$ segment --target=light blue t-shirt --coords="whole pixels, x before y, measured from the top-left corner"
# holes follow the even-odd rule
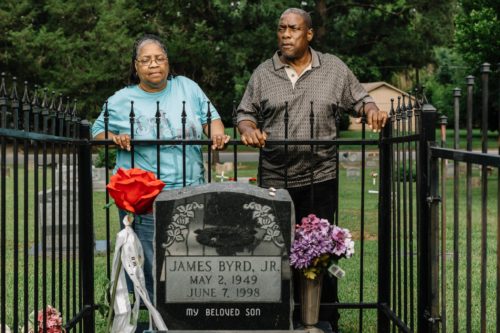
[[[134,129],[134,139],[157,139],[155,113],[156,115],[158,100],[161,115],[160,122],[160,139],[182,139],[182,121],[181,117],[184,101],[186,116],[186,139],[201,139],[203,135],[202,125],[207,123],[208,98],[195,82],[183,76],[170,77],[167,86],[162,92],[150,93],[144,91],[137,85],[129,86],[118,91],[108,99],[108,109],[109,117],[108,130],[116,134],[130,134],[130,120],[131,100],[133,103],[135,116]],[[183,187],[182,145],[160,145],[160,179],[166,183],[166,189]],[[204,168],[201,147],[197,145],[186,145],[186,186],[204,183]],[[157,174],[157,150],[156,145],[135,145],[134,166]],[[117,160],[115,171],[120,167],[127,169],[131,168],[131,152],[119,149],[117,153]],[[92,127],[92,135],[94,136],[104,131],[104,108]],[[221,118],[214,107],[210,104],[212,120]]]

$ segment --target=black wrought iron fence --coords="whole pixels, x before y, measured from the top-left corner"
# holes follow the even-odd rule
[[[422,131],[433,130],[433,126],[425,127],[422,122],[422,116],[427,110],[430,105],[422,104],[422,100],[409,95],[399,97],[397,101],[391,100],[390,123],[384,130],[380,146],[380,197],[378,235],[378,274],[379,283],[377,307],[378,307],[378,332],[412,332],[416,330],[417,288],[417,243],[418,227],[421,222],[420,215],[419,194],[423,167],[420,162],[426,158],[421,156]]]
[[[425,236],[429,251],[425,255],[422,269],[429,272],[422,286],[422,304],[428,304],[420,309],[422,324],[426,332],[499,332],[500,307],[499,298],[500,256],[499,252],[500,244],[500,179],[498,171],[500,166],[500,147],[488,147],[488,115],[490,96],[499,96],[489,90],[490,64],[485,63],[481,67],[481,101],[478,106],[474,101],[475,77],[467,76],[466,107],[466,146],[460,145],[459,125],[461,92],[458,88],[454,90],[454,135],[452,147],[446,141],[446,116],[440,119],[442,128],[441,145],[436,144],[436,137],[428,137],[429,142],[435,142],[428,147],[429,165],[429,190],[428,194],[429,214],[426,218],[429,231]],[[473,145],[473,119],[477,119],[479,111],[481,115],[481,147],[478,151]]]
[[[102,268],[94,257],[95,249],[93,210],[93,191],[91,177],[92,147],[104,146],[104,164],[108,164],[110,140],[89,141],[89,124],[76,118],[74,110],[59,97],[29,93],[25,86],[22,98],[18,98],[15,81],[9,96],[3,79],[0,104],[2,115],[1,139],[2,145],[2,231],[0,235],[2,276],[0,282],[2,302],[1,320],[15,327],[26,325],[30,313],[52,304],[64,314],[66,330],[91,332],[95,330],[95,311],[96,305],[93,280]],[[353,192],[352,180],[341,172],[342,156],[358,155],[358,198],[359,226],[359,261],[355,270],[357,295],[341,296],[341,302],[323,303],[321,316],[337,331],[338,323],[334,311],[339,310],[359,310],[353,329],[362,332],[373,330],[377,324],[380,332],[391,322],[405,332],[408,325],[400,310],[388,304],[400,304],[399,297],[385,289],[386,277],[377,278],[378,294],[369,294],[365,291],[374,285],[365,283],[365,273],[375,269],[371,262],[365,262],[365,226],[377,224],[376,215],[366,216],[365,207],[367,202],[378,205],[378,198],[392,198],[380,212],[379,240],[388,235],[386,228],[396,228],[396,224],[381,212],[390,212],[396,198],[390,194],[392,185],[401,183],[399,173],[392,172],[400,163],[399,159],[395,160],[391,156],[400,156],[405,148],[403,142],[409,146],[416,136],[410,136],[413,105],[402,100],[393,112],[393,122],[387,126],[381,141],[378,136],[367,139],[365,124],[359,138],[326,140],[314,139],[314,111],[312,107],[310,120],[311,136],[306,139],[289,138],[286,130],[282,139],[268,141],[266,145],[283,145],[286,153],[289,146],[300,145],[307,147],[313,157],[316,145],[336,145],[337,192],[346,186]],[[136,145],[156,145],[157,151],[161,145],[180,145],[185,155],[185,147],[189,145],[203,145],[207,147],[207,182],[216,181],[212,175],[210,141],[181,138],[173,140],[135,140],[133,134],[134,118],[132,113],[131,120],[132,153]],[[373,166],[380,174],[381,184],[372,186],[379,191],[379,196],[367,198],[367,151],[367,147],[377,148],[379,144],[386,149],[380,149],[379,163],[381,167]],[[105,215],[106,275],[109,280],[113,221],[107,208]],[[236,137],[236,129],[232,129],[235,138],[228,143],[233,150],[233,180],[238,182],[238,159],[243,155],[237,152],[241,143]],[[382,261],[393,257],[387,242],[378,241],[380,276],[387,270]],[[392,283],[398,283],[397,295],[415,292],[399,276]],[[338,219],[346,202],[337,196],[335,224],[345,225],[344,219]],[[340,109],[332,104],[332,112],[338,127]],[[23,224],[24,238],[20,242],[18,227]],[[109,182],[110,171],[105,167],[105,183]],[[14,189],[13,197],[8,196],[7,184]],[[104,206],[110,202],[106,191]],[[373,319],[376,308],[379,314],[378,320]],[[29,214],[30,208],[38,205],[33,214]],[[391,128],[396,128],[396,137],[392,136]],[[18,247],[23,247],[21,261]],[[408,304],[405,297],[406,308],[411,307],[413,301]],[[11,206],[12,218],[6,213]],[[14,310],[7,312],[9,302]],[[12,262],[12,270],[8,269],[8,261]],[[12,170],[12,181],[8,174],[8,170]],[[19,170],[23,170],[23,177],[19,177]],[[23,186],[24,192],[20,193],[19,186]],[[185,158],[182,165],[185,171],[186,163]],[[411,154],[409,165],[413,165]],[[309,197],[314,201],[314,193]],[[24,163],[19,162],[20,155]]]
[[[313,106],[310,119],[311,135],[306,140],[289,137],[286,124],[282,139],[269,140],[266,144],[283,146],[286,158],[290,146],[304,145],[314,157],[315,146],[336,146],[336,187],[337,199],[334,223],[348,227],[357,233],[357,260],[351,261],[349,281],[338,286],[339,302],[322,303],[321,319],[330,321],[334,330],[365,332],[412,332],[457,331],[498,330],[497,320],[486,320],[499,313],[498,297],[499,257],[498,253],[499,227],[493,223],[491,203],[499,198],[497,186],[495,195],[489,196],[491,181],[498,177],[500,157],[487,153],[484,142],[481,153],[472,151],[472,78],[468,78],[467,108],[468,112],[467,150],[459,150],[457,130],[453,149],[435,145],[437,110],[408,94],[392,102],[390,120],[380,136],[370,136],[364,127],[356,139],[315,140]],[[15,79],[9,92],[3,75],[0,87],[0,191],[0,322],[16,328],[28,324],[30,314],[52,305],[62,312],[66,331],[96,331],[96,296],[94,281],[100,274],[110,279],[113,232],[118,224],[108,206],[104,213],[104,223],[94,227],[94,214],[110,201],[108,193],[103,191],[102,202],[94,203],[94,197],[101,201],[92,186],[92,152],[102,146],[105,167],[103,184],[108,184],[111,172],[109,168],[111,140],[90,140],[90,125],[76,116],[75,106],[70,101],[36,88],[31,93],[26,84],[18,96]],[[190,145],[205,146],[206,182],[221,181],[212,166],[214,159],[209,140],[186,138],[184,130],[181,138],[145,140],[134,139],[134,116],[130,117],[132,132],[132,167],[134,147],[151,144],[158,151],[162,145],[178,145],[183,151],[183,181],[185,186],[185,149]],[[241,162],[245,153],[235,127],[225,157],[233,162],[232,181],[241,181]],[[104,225],[104,259],[95,255],[95,236]],[[487,122],[488,88],[483,88],[483,143]],[[447,161],[453,161],[453,186],[449,186]],[[340,109],[333,103],[332,113],[338,127]],[[483,87],[487,87],[489,69],[486,65],[483,69]],[[459,91],[455,90],[456,125],[458,123]],[[356,156],[357,172],[348,171],[353,162],[347,156]],[[453,215],[447,209],[449,192],[453,197]],[[254,165],[261,165],[261,154],[257,153]],[[473,203],[481,195],[480,209]],[[473,221],[476,214],[481,215],[480,224]],[[333,314],[340,309],[340,322]],[[284,187],[287,183],[286,167]],[[6,328],[0,325],[0,333]]]
[[[9,92],[6,75],[2,74],[0,89],[0,154],[1,158],[0,189],[0,332],[6,332],[8,324],[14,332],[23,327],[27,330],[32,319],[34,327],[40,324],[47,330],[48,312],[44,311],[39,324],[36,313],[50,305],[61,311],[65,330],[82,330],[82,318],[95,310],[84,305],[94,303],[85,301],[85,294],[93,291],[83,286],[92,281],[83,267],[85,263],[81,253],[85,251],[92,253],[92,239],[79,237],[85,234],[82,212],[88,211],[87,207],[82,207],[86,186],[81,181],[86,159],[91,157],[82,153],[80,137],[89,124],[76,116],[76,102],[38,88],[30,89],[25,81],[22,91],[18,92],[16,77],[12,78]]]
[[[314,131],[314,103],[311,103],[310,118],[310,137],[304,140],[288,137],[287,124],[288,115],[285,107],[284,122],[284,132],[281,139],[271,139],[266,142],[267,146],[283,146],[286,161],[289,146],[304,146],[309,152],[313,161],[316,146],[336,146],[336,193],[357,192],[355,210],[359,216],[359,223],[350,224],[349,228],[354,228],[359,235],[357,243],[359,261],[355,270],[356,278],[355,289],[350,286],[346,296],[340,290],[341,297],[340,302],[322,303],[321,318],[330,322],[334,331],[338,331],[339,323],[335,314],[336,310],[358,311],[351,329],[358,332],[388,332],[391,327],[402,332],[412,332],[416,326],[416,252],[417,207],[415,206],[418,199],[416,179],[419,140],[421,140],[420,131],[415,125],[419,123],[421,107],[417,107],[417,102],[413,96],[406,95],[399,98],[395,106],[392,102],[391,120],[380,137],[371,135],[368,139],[364,118],[362,130],[357,138],[345,139],[341,137],[331,140],[316,139]],[[158,152],[162,145],[179,145],[185,153],[185,145],[206,145],[207,182],[217,181],[211,167],[212,155],[210,140],[195,140],[186,138],[184,127],[182,139],[165,140],[158,137],[154,140],[139,140],[134,138],[134,112],[131,106],[130,115],[132,145],[130,165],[134,166],[133,147],[140,145],[155,145]],[[377,269],[372,262],[365,263],[366,225],[375,226],[379,223],[377,239],[378,277],[371,286],[364,281],[366,273]],[[342,156],[357,156],[358,181],[354,187],[351,178],[342,172]],[[232,147],[234,171],[230,175],[233,181],[238,181],[238,160],[244,153],[237,153],[242,143],[237,137],[237,129],[233,128],[234,137],[227,146]],[[336,211],[334,223],[345,227],[345,215],[353,214],[352,210],[345,209],[347,197],[337,195]],[[372,161],[372,169],[380,183],[372,185],[372,192],[376,197],[367,198],[369,183],[373,180],[367,174],[367,148],[371,148],[372,160],[374,155],[379,158]],[[109,150],[115,144],[107,138],[103,140],[93,140],[93,146],[103,146],[105,156],[109,156]],[[333,103],[330,109],[338,129],[341,110]],[[366,202],[379,207],[378,214],[366,214]],[[112,229],[112,224],[118,224],[106,211],[106,231]],[[107,276],[110,274],[110,259],[111,254],[108,249],[107,258]],[[105,107],[104,112],[105,133],[107,133],[108,113]],[[284,184],[286,188],[288,171],[284,168]],[[260,168],[262,164],[260,151],[256,159]],[[109,171],[105,173],[106,184],[109,182]],[[156,111],[158,127],[160,114]],[[109,202],[109,197],[106,193],[106,207]],[[107,232],[107,243],[110,244],[110,236]],[[314,193],[310,193],[310,200],[314,200]],[[207,109],[209,125],[211,120],[210,114]],[[315,181],[311,172],[311,184]],[[262,185],[262,180],[260,176],[258,184]],[[185,185],[185,171],[182,181]],[[157,152],[158,165],[161,163]],[[183,159],[183,171],[186,164]],[[372,294],[366,291],[371,288]],[[177,111],[182,114],[182,108]],[[259,127],[264,122],[259,121]],[[352,316],[347,321],[352,321]]]

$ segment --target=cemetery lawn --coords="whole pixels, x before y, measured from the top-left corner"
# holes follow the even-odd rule
[[[472,150],[481,150],[482,144],[482,134],[480,129],[472,129]],[[488,131],[488,150],[494,150],[498,148],[498,132],[494,131]],[[339,135],[339,139],[361,139],[362,131],[341,131]],[[464,150],[467,146],[467,132],[464,128],[459,131],[459,148]],[[449,148],[453,148],[454,138],[454,129],[446,129],[446,143],[445,147]],[[365,133],[367,140],[378,140],[379,136],[379,133],[373,133],[367,129]],[[341,150],[359,150],[359,145],[342,145]],[[436,129],[436,140],[439,144],[441,141],[441,134],[440,129]],[[378,150],[377,146],[371,145],[367,145],[366,150]]]
[[[378,243],[377,212],[378,196],[367,191],[375,189],[367,169],[365,183],[364,270],[360,272],[361,252],[361,209],[361,177],[347,177],[344,169],[340,172],[339,225],[351,229],[356,243],[356,252],[351,259],[343,259],[338,263],[346,272],[346,276],[339,281],[339,301],[348,303],[361,301],[374,304],[377,298],[377,249]],[[34,170],[28,169],[29,183],[27,197],[25,201],[23,187],[24,171],[21,165],[19,169],[18,206],[17,244],[14,243],[14,198],[12,169],[10,176],[6,178],[6,207],[2,207],[6,213],[6,269],[7,324],[11,326],[13,318],[13,309],[17,307],[22,322],[24,299],[24,253],[30,251],[34,243],[34,225],[33,218],[35,209],[33,180]],[[478,176],[478,171],[475,167],[472,194],[472,282],[472,313],[473,327],[478,327],[480,318],[479,312],[480,287],[481,197]],[[70,308],[66,303],[67,290],[76,290],[71,281],[66,281],[66,268],[73,270],[73,258],[67,261],[64,253],[62,266],[54,265],[51,258],[47,257],[47,301],[61,310],[65,322],[71,318],[75,310],[72,306],[74,294],[70,293]],[[487,244],[487,295],[495,295],[496,281],[496,236],[497,232],[496,213],[497,173],[495,169],[489,177]],[[459,186],[459,254],[460,258],[459,273],[459,309],[460,331],[464,330],[465,318],[466,269],[465,265],[466,237],[465,229],[466,225],[465,177],[461,174]],[[448,327],[452,327],[452,291],[453,263],[451,254],[453,247],[453,188],[452,179],[447,179],[446,186],[446,249],[447,257],[446,270],[447,278],[446,282],[447,318]],[[96,303],[104,303],[105,288],[108,282],[106,253],[99,253],[94,256],[95,264],[95,277],[94,282]],[[95,240],[104,240],[106,236],[106,227],[105,192],[93,192]],[[29,253],[28,260],[27,288],[29,297],[28,312],[33,310],[35,281],[34,262],[38,258],[38,303],[41,307],[42,282],[42,257],[35,258]],[[340,325],[342,332],[359,332],[358,321],[360,311],[341,309]],[[376,332],[376,309],[363,310],[363,332]],[[115,207],[110,207],[110,223],[111,249],[113,249],[115,236],[119,228],[117,212]],[[495,318],[495,297],[487,296],[487,318]],[[415,274],[412,287],[407,279],[406,297],[416,299],[415,293],[417,277]],[[412,255],[416,273],[416,240],[411,250],[407,244],[407,268]],[[27,221],[28,231],[27,247],[24,246],[24,206],[27,202],[28,217]],[[96,313],[96,332],[104,332],[105,318]],[[239,170],[238,176],[242,176],[246,173],[256,176],[255,163]],[[56,282],[55,295],[51,293],[52,270],[56,270]],[[18,252],[17,262],[18,268],[14,271],[14,247]],[[14,305],[13,290],[18,290],[18,302]],[[487,331],[494,331],[494,321],[489,321]],[[59,282],[58,271],[63,271],[63,279]],[[360,294],[361,275],[363,279],[363,293]],[[413,225],[416,220],[416,209],[413,209]],[[407,309],[408,322],[412,309]],[[146,313],[141,313],[142,319],[147,320]],[[63,303],[58,302],[62,291]],[[50,189],[50,173],[47,181]],[[15,273],[18,277],[18,281],[14,282]],[[401,300],[405,296],[401,290]],[[41,191],[41,172],[39,178]],[[405,314],[399,309],[401,316]]]

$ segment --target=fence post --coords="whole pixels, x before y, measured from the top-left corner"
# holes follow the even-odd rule
[[[83,143],[79,146],[78,159],[79,166],[78,169],[79,220],[79,238],[81,274],[81,283],[83,311],[85,312],[83,319],[83,332],[90,333],[95,331],[94,304],[94,264],[93,260],[95,243],[93,231],[92,186],[91,153],[91,145],[89,141]],[[84,119],[80,125],[80,139],[90,139],[90,124]]]
[[[390,320],[380,307],[381,304],[390,305],[391,260],[391,189],[391,177],[392,173],[391,152],[391,143],[387,141],[392,135],[392,123],[389,119],[382,133],[382,139],[380,144],[379,167],[380,176],[379,191],[379,199],[378,234],[379,238],[378,247],[378,303],[379,307],[377,313],[377,332],[380,333],[390,332]]]
[[[435,107],[429,104],[422,105],[419,146],[419,165],[417,177],[419,192],[420,209],[417,230],[418,253],[417,302],[417,324],[419,333],[430,333],[437,332],[438,310],[438,298],[437,275],[438,266],[439,262],[437,242],[438,238],[438,207],[439,202],[438,189],[438,166],[436,160],[430,161],[430,146],[435,144],[436,139],[435,126],[436,128],[437,113]]]

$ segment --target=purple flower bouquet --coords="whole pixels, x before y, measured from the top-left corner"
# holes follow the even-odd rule
[[[332,273],[332,270],[339,269],[336,265],[336,261],[341,258],[350,258],[354,252],[354,242],[349,230],[330,224],[328,220],[319,218],[312,214],[308,216],[303,218],[300,225],[296,225],[295,234],[295,238],[291,247],[290,263],[293,268],[301,270],[308,279],[315,279],[318,274],[328,270]]]

